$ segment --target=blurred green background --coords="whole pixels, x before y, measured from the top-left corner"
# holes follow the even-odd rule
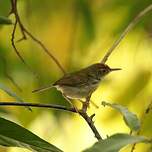
[[[18,5],[19,13],[23,23],[29,30],[34,35],[42,41],[53,55],[58,59],[67,72],[71,72],[82,68],[101,60],[106,51],[118,37],[131,20],[143,9],[151,3],[151,0],[91,0],[19,0]],[[152,99],[152,78],[151,74],[152,64],[152,12],[144,17],[140,22],[125,38],[110,57],[107,63],[110,67],[119,67],[124,70],[115,73],[109,74],[105,79],[96,92],[92,96],[92,100],[101,108],[90,107],[89,114],[96,112],[95,124],[101,134],[104,138],[118,132],[129,132],[120,115],[109,108],[105,108],[101,106],[101,101],[106,101],[118,103],[126,106],[140,118],[149,103]],[[0,26],[0,83],[4,84],[11,89],[24,100],[29,102],[52,103],[70,106],[62,96],[55,88],[39,94],[31,94],[32,90],[45,85],[52,83],[58,79],[63,75],[61,71],[42,49],[34,42],[29,38],[28,40],[16,43],[17,48],[26,61],[38,75],[38,78],[20,61],[11,46],[11,33],[14,26]],[[92,145],[96,140],[90,129],[82,118],[78,115],[61,111],[33,108],[33,113],[24,108],[14,107],[0,107],[0,115],[16,122],[27,128],[42,138],[55,145],[66,152],[78,152]],[[144,119],[141,131],[141,134],[151,138],[152,134],[152,113],[149,113]],[[10,0],[0,0],[0,15],[7,16],[10,9]],[[0,152],[29,152],[27,150],[16,148],[8,148],[0,147]],[[138,144],[136,148],[135,152],[148,152],[150,147],[144,144]],[[0,101],[16,101],[1,90],[0,89]],[[7,75],[6,71],[14,80],[22,90],[21,91],[15,86]],[[19,29],[17,30],[15,41],[22,37]],[[128,152],[131,146],[129,146],[121,152]],[[14,20],[13,14],[9,18]],[[76,101],[75,105],[80,105]]]

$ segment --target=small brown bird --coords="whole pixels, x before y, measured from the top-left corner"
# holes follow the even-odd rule
[[[89,96],[96,90],[99,85],[100,82],[103,78],[105,76],[109,73],[113,71],[122,70],[119,68],[110,68],[108,65],[100,63],[96,63],[96,64],[91,65],[78,71],[64,75],[61,79],[57,80],[55,83],[45,87],[31,91],[34,92],[41,92],[49,89],[56,86],[57,90],[61,91],[64,96],[71,99],[81,99],[85,98],[85,99]]]

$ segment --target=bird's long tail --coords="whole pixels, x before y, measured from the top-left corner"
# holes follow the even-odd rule
[[[32,93],[36,93],[45,91],[50,89],[55,86],[52,85],[51,83],[51,85],[40,88],[33,90]]]

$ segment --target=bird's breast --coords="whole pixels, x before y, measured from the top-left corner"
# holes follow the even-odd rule
[[[61,85],[62,86],[57,85],[54,87],[58,88],[56,89],[62,92],[62,94],[63,94],[68,97],[72,99],[80,99],[85,98],[91,93],[95,91],[95,90],[98,86],[98,85],[96,82],[95,84],[87,85],[76,87]]]

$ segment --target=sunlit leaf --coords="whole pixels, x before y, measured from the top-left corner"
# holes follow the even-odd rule
[[[126,134],[116,134],[114,135],[113,135],[104,140],[101,140],[96,143],[90,148],[84,151],[85,152],[117,152],[121,149],[129,144],[140,143],[140,142],[144,143],[148,143],[152,142],[148,139],[144,137],[140,136],[133,136]]]
[[[0,16],[0,24],[5,25],[13,24],[12,23],[12,21],[6,17],[2,16]]]
[[[10,121],[3,118],[0,118],[0,145],[10,147],[17,147],[26,148],[32,151],[41,152],[62,152],[61,150],[54,146],[55,145],[50,144],[34,134],[26,129],[20,126],[15,123]]]
[[[136,115],[128,110],[127,108],[121,105],[117,104],[113,104],[105,102],[102,102],[102,105],[105,106],[109,106],[118,111],[123,115],[123,118],[126,124],[131,130],[135,130],[136,131],[140,129],[140,122]]]
[[[25,101],[23,100],[17,95],[15,93],[5,86],[1,84],[0,85],[0,89],[1,89],[5,92],[12,97],[16,99],[16,101],[23,102]],[[31,108],[27,106],[30,111],[31,109]]]

